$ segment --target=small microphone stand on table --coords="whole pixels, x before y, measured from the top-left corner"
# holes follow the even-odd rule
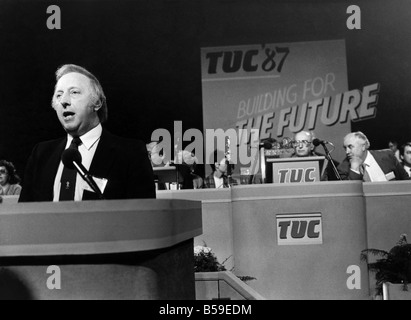
[[[339,180],[343,180],[342,179],[333,161],[330,153],[328,149],[325,144],[326,143],[321,143],[321,144],[323,147],[326,154],[327,159],[329,160],[332,166],[334,172],[336,176]]]
[[[227,173],[228,187],[231,188],[232,186],[232,172],[230,164],[230,163],[226,158]]]

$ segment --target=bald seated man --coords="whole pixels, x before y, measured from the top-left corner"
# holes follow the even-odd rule
[[[315,147],[313,141],[315,138],[315,134],[311,131],[300,131],[294,135],[294,147],[295,153],[292,157],[301,157],[324,156],[324,155],[315,151]],[[320,179],[321,181],[338,180],[330,162],[326,157],[321,171]],[[333,159],[335,166],[338,166],[338,163]]]
[[[347,156],[338,168],[338,170],[343,180],[361,180],[365,182],[379,182],[397,180],[410,180],[410,178],[398,160],[390,149],[380,150],[369,150],[370,146],[370,142],[364,133],[359,131],[347,134],[344,138],[344,148]]]
[[[314,134],[312,132],[306,131],[300,131],[294,135],[294,148],[295,152],[294,156],[297,157],[302,157],[315,156],[314,149],[315,147],[312,142],[314,138]]]

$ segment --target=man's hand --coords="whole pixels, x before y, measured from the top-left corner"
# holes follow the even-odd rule
[[[354,156],[353,156],[349,159],[350,161],[350,166],[351,170],[353,170],[359,172],[360,170],[360,168],[364,161],[360,157]]]

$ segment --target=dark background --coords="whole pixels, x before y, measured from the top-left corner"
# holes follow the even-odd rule
[[[340,1],[252,0],[120,0],[44,1],[0,0],[0,158],[13,161],[22,177],[27,159],[34,145],[41,141],[64,136],[63,131],[50,105],[54,84],[54,73],[58,66],[67,63],[79,64],[94,73],[102,84],[108,100],[109,120],[105,126],[115,134],[137,138],[149,142],[151,134],[156,128],[165,128],[173,132],[173,120],[183,121],[183,131],[193,127],[203,131],[200,52],[200,47],[342,39],[346,41],[349,89],[360,89],[364,86],[377,82],[381,85],[376,118],[351,124],[353,130],[360,130],[367,134],[374,149],[387,147],[389,139],[410,140],[411,72],[411,1],[405,0]],[[362,30],[347,30],[347,7],[352,4],[359,5],[362,15]],[[62,30],[49,30],[46,25],[48,5],[60,6],[62,17]]]

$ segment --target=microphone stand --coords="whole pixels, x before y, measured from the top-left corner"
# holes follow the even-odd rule
[[[179,168],[180,170],[180,165],[178,162],[178,158],[176,162],[176,160],[171,160],[169,165],[176,168],[176,190],[180,190],[180,175]],[[174,183],[173,180],[170,184],[170,185]],[[171,186],[170,189],[171,191]]]
[[[177,181],[176,190],[180,190],[180,179],[179,164],[174,163],[174,164],[176,168],[176,177]]]
[[[231,152],[230,147],[230,138],[228,137],[226,138],[225,149],[225,154],[224,152],[225,158],[225,162],[227,167],[226,171],[227,173],[228,187],[231,188],[232,186],[231,180],[232,178],[232,172],[230,164],[230,162],[227,157],[228,156],[229,156]]]
[[[231,182],[232,176],[232,172],[231,168],[230,163],[227,159],[226,157],[226,163],[227,169],[227,173],[228,187],[230,188],[232,187]]]
[[[257,162],[262,162],[259,160],[263,159],[263,151],[265,148],[263,145],[260,149],[260,146],[256,147],[253,148],[257,148],[257,151],[255,155],[252,167],[251,166],[250,176],[248,179],[248,184],[254,184],[255,179],[257,175],[258,174],[254,174],[255,170],[256,170]],[[261,159],[259,158],[260,154],[261,151]],[[262,172],[262,167],[260,163],[261,170]],[[252,149],[251,148],[251,151],[252,153]]]
[[[77,161],[73,161],[73,164],[77,170],[80,174],[80,175],[87,183],[99,197],[100,200],[104,200],[104,197],[101,191],[95,182],[92,176],[87,172],[87,173],[82,170],[81,166],[80,166],[75,162]]]
[[[328,159],[332,166],[334,172],[336,176],[339,180],[343,180],[342,179],[332,159],[329,151],[325,144],[326,143],[322,143],[322,145],[325,151],[327,159]]]

